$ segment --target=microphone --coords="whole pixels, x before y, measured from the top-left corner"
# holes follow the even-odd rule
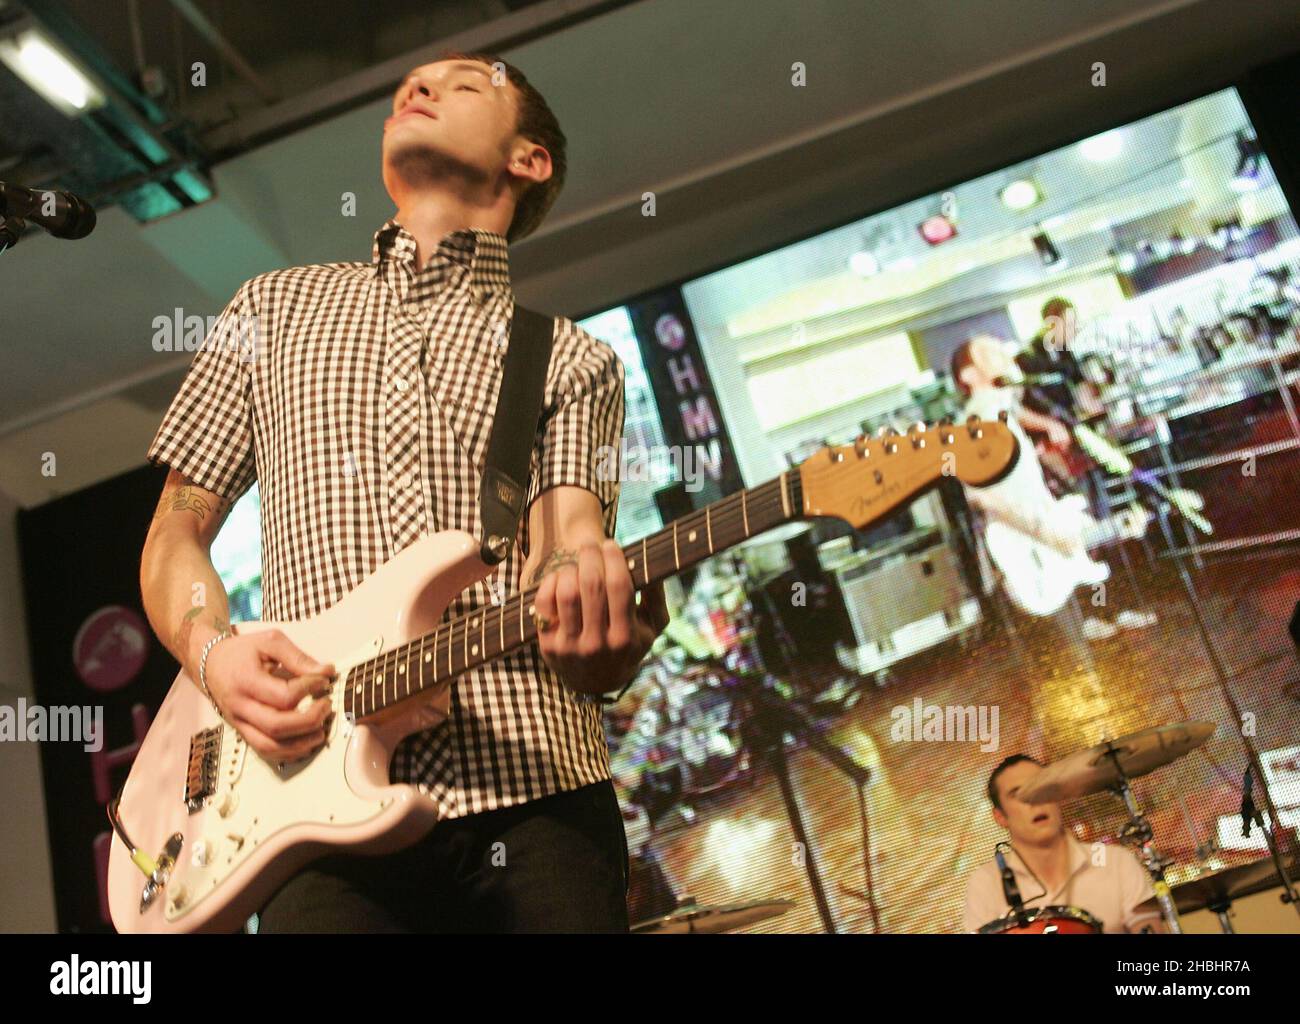
[[[994,386],[1002,388],[1013,387],[1025,385],[1054,385],[1063,383],[1067,380],[1062,373],[1045,373],[1043,374],[1026,374],[1015,377],[1001,376],[994,378],[993,382]]]
[[[1017,921],[1023,925],[1026,918],[1023,900],[1015,880],[1014,874],[1003,855],[1002,848],[1006,843],[1002,842],[995,845],[995,858],[1001,877],[1001,881],[1004,897]]]
[[[0,216],[12,219],[17,218],[35,223],[45,229],[53,237],[72,240],[83,238],[93,230],[96,224],[96,212],[86,201],[71,193],[49,189],[32,189],[0,182]]]

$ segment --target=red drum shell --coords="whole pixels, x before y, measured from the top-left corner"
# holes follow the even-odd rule
[[[1069,906],[1049,906],[1026,911],[1027,922],[1021,926],[1013,917],[1000,918],[980,928],[978,934],[1099,934],[1103,932],[1102,922],[1083,909]]]

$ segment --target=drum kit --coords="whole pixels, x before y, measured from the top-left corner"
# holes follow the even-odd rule
[[[1172,861],[1155,850],[1153,829],[1134,795],[1130,782],[1177,760],[1203,745],[1216,732],[1214,722],[1189,722],[1152,727],[1082,749],[1047,765],[1019,790],[1020,798],[1032,804],[1054,803],[1109,791],[1122,801],[1130,816],[1116,838],[1134,849],[1150,877],[1156,895],[1137,908],[1136,914],[1159,913],[1171,933],[1181,933],[1180,916],[1204,910],[1215,914],[1224,933],[1234,933],[1229,912],[1234,901],[1282,885],[1290,893],[1289,877],[1300,858],[1279,856],[1270,837],[1275,857],[1203,873],[1172,886],[1164,878]],[[690,897],[679,897],[649,848],[650,827],[639,809],[627,822],[632,866],[629,897],[634,923],[630,930],[637,934],[709,934],[741,929],[784,914],[796,904],[787,898],[714,905],[701,905]],[[1014,910],[978,929],[978,934],[1101,934],[1104,924],[1088,911],[1075,906],[1046,906]]]
[[[1206,908],[1217,915],[1223,932],[1234,932],[1228,913],[1233,900],[1283,884],[1287,900],[1292,896],[1288,874],[1295,865],[1294,857],[1284,863],[1267,831],[1273,858],[1204,874],[1170,887],[1164,876],[1172,861],[1155,850],[1153,829],[1133,794],[1130,781],[1178,760],[1205,743],[1217,728],[1211,722],[1190,722],[1153,727],[1080,750],[1047,765],[1019,790],[1019,797],[1030,804],[1053,803],[1108,791],[1122,800],[1130,816],[1116,838],[1133,848],[1150,876],[1155,895],[1137,909],[1161,913],[1169,933],[1182,933],[1179,916]],[[1010,913],[979,928],[979,934],[1099,934],[1103,924],[1081,907],[1049,906]]]

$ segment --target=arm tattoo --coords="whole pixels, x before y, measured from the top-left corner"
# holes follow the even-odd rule
[[[205,606],[195,606],[185,614],[174,636],[174,641],[179,657],[182,661],[188,650],[188,644],[194,628],[203,614],[207,610]],[[214,628],[219,632],[228,631],[230,626],[220,617],[214,615],[212,621]]]
[[[196,622],[205,610],[205,606],[196,606],[185,614],[175,634],[174,641],[179,658],[183,661],[188,649],[189,640]]]
[[[224,516],[229,506],[229,502],[223,499],[218,499],[214,508],[211,502],[204,496],[198,493],[196,488],[188,485],[184,485],[163,494],[156,509],[154,519],[160,518],[169,512],[186,511],[193,512],[201,521],[206,519],[212,511],[219,517]]]
[[[543,562],[533,573],[529,583],[536,584],[551,571],[566,565],[578,565],[577,552],[569,549],[556,548],[551,551]]]

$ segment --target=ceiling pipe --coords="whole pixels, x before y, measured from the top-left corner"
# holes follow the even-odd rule
[[[432,61],[443,50],[505,52],[634,3],[639,0],[541,0],[502,17],[472,27],[348,75],[303,94],[292,96],[274,105],[245,113],[202,134],[203,145],[218,161],[347,112],[374,100],[389,97],[412,68]],[[171,0],[178,6],[183,0]]]
[[[259,76],[235,48],[191,0],[170,0],[171,4],[208,43],[212,45],[229,64],[257,93],[264,103],[271,104],[278,100],[278,94]]]

